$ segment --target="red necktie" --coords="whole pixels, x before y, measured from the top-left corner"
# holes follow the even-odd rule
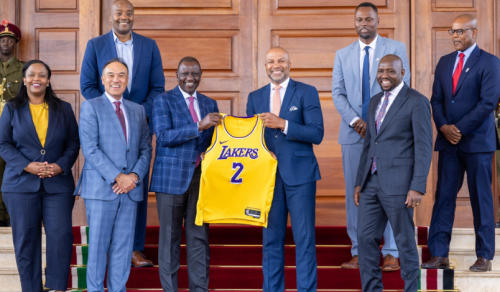
[[[199,120],[196,112],[194,106],[194,96],[189,96],[188,98],[190,103],[189,106],[189,110],[192,117],[194,123],[200,122],[199,121]],[[198,154],[197,156],[195,168],[199,166],[200,162],[200,157]]]
[[[462,53],[461,52],[459,56],[460,58],[460,59],[453,75],[453,94],[455,94],[455,92],[459,79],[461,73],[463,69],[463,60],[465,55]]]
[[[121,102],[117,101],[115,103],[114,101],[116,108],[116,113],[120,122],[125,138],[126,143],[127,142],[127,138],[126,127],[125,119],[122,111],[120,107]]]

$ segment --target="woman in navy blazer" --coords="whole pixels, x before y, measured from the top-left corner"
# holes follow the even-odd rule
[[[74,203],[73,193],[75,186],[71,168],[78,157],[80,145],[76,119],[70,104],[58,98],[50,86],[51,69],[40,60],[33,60],[26,63],[23,68],[23,81],[20,89],[15,98],[5,105],[0,120],[0,156],[7,162],[2,187],[4,198],[11,220],[16,259],[21,282],[22,290],[31,292],[43,290],[41,253],[42,241],[42,221],[46,234],[46,253],[45,286],[58,291],[65,291],[67,287],[73,240],[72,229],[72,211]]]

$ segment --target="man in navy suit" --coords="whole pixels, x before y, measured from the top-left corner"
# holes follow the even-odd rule
[[[104,87],[100,80],[100,75],[103,69],[104,64],[110,60],[118,57],[124,60],[129,69],[128,85],[123,95],[124,99],[143,105],[145,109],[149,125],[150,135],[153,135],[152,118],[153,97],[164,92],[165,80],[163,73],[162,62],[158,46],[154,40],[132,32],[132,28],[134,21],[134,7],[129,1],[123,0],[113,2],[110,19],[114,28],[108,33],[90,40],[87,45],[82,65],[80,81],[81,91],[85,99],[92,99],[102,96],[104,92]],[[145,195],[143,201],[139,202],[138,208],[132,262],[132,266],[141,267],[153,266],[152,262],[143,256],[146,229],[149,171],[144,179],[143,187]]]
[[[183,223],[185,228],[187,259],[190,291],[208,292],[210,251],[208,241],[209,225],[196,226],[195,222],[201,175],[201,156],[210,145],[215,125],[219,124],[221,120],[216,101],[196,91],[201,79],[202,71],[198,60],[192,57],[185,57],[180,61],[176,72],[178,84],[175,88],[154,98],[153,117],[154,130],[157,138],[156,155],[154,163],[150,190],[156,192],[157,203],[160,225],[159,256],[160,279],[164,291],[178,291],[178,281],[177,276],[180,265],[179,259]]]
[[[289,78],[291,64],[288,52],[280,47],[274,47],[267,52],[265,62],[266,70],[271,82],[267,85],[249,94],[247,105],[247,115],[261,114],[265,127],[265,141],[268,149],[277,155],[278,167],[276,175],[274,195],[268,219],[268,227],[263,229],[263,267],[264,281],[263,288],[265,292],[277,292],[284,291],[284,248],[288,214],[290,214],[294,239],[296,246],[296,252],[297,292],[316,291],[317,285],[317,268],[315,238],[315,223],[316,181],[321,179],[319,168],[313,149],[313,144],[320,144],[324,135],[323,118],[318,93],[315,87],[293,80]]]
[[[491,185],[492,179],[492,158],[498,144],[494,121],[494,113],[500,94],[500,62],[497,57],[482,50],[476,45],[477,29],[477,20],[473,16],[466,14],[457,17],[449,31],[456,51],[441,58],[436,68],[431,101],[434,120],[438,133],[435,144],[435,151],[439,151],[438,179],[428,243],[432,257],[430,261],[422,264],[422,268],[449,268],[448,256],[456,204],[457,194],[463,184],[464,172],[466,172],[470,198],[474,219],[474,226],[476,234],[476,249],[477,261],[470,267],[470,271],[479,272],[491,270],[491,264],[495,251],[495,226]]]

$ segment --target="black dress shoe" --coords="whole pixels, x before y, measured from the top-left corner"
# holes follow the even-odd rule
[[[490,271],[492,270],[492,266],[491,261],[486,259],[483,257],[479,257],[474,264],[470,267],[469,271],[474,272],[485,272]]]

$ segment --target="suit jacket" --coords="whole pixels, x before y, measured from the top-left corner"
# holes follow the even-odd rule
[[[123,103],[128,121],[128,144],[125,138],[122,128],[113,106],[104,94],[98,98],[84,101],[81,106],[79,123],[80,127],[80,138],[85,162],[75,193],[86,199],[92,199],[108,201],[114,200],[117,196],[112,190],[116,177],[121,173],[128,174],[132,172],[138,174],[141,180],[145,177],[150,165],[152,150],[144,107],[128,100]],[[139,185],[127,194],[134,201],[143,201],[143,189]]]
[[[150,188],[151,191],[171,194],[176,195],[181,195],[186,192],[190,184],[195,168],[197,157],[210,146],[214,127],[208,129],[200,132],[196,123],[194,123],[185,100],[177,85],[175,88],[156,97],[154,101],[153,118],[154,129],[156,137],[156,155],[154,163]],[[219,112],[218,106],[216,101],[198,92],[196,93],[200,111],[200,117],[203,119],[208,113]]]
[[[435,145],[435,151],[442,151],[450,144],[439,130],[444,124],[453,124],[459,129],[463,136],[458,144],[459,149],[467,153],[486,152],[492,152],[496,150],[498,141],[494,121],[494,112],[500,96],[500,62],[497,57],[482,50],[477,45],[465,63],[454,94],[452,78],[457,52],[446,55],[440,59],[436,68],[431,101],[434,120],[438,133]]]
[[[404,84],[400,92],[387,112],[378,134],[376,133],[375,116],[377,106],[385,94],[382,92],[372,97],[369,107],[367,127],[364,144],[355,185],[362,188],[371,170],[373,158],[376,154],[377,173],[382,191],[388,195],[406,195],[410,189],[425,194],[428,174],[432,158],[432,131],[430,105],[428,99],[420,93]]]
[[[320,145],[324,135],[323,118],[318,93],[315,87],[290,79],[280,110],[280,117],[288,121],[288,131],[286,136],[280,129],[265,128],[265,141],[268,149],[276,154],[278,162],[278,169],[284,181],[288,185],[295,186],[316,181],[321,179],[319,168],[313,149],[313,144]],[[248,116],[259,114],[270,111],[270,93],[271,87],[269,84],[249,94],[248,98],[246,111]]]
[[[350,45],[336,52],[333,71],[332,94],[334,104],[341,117],[341,122],[339,132],[339,144],[353,144],[359,141],[361,137],[349,124],[353,118],[362,116],[362,106],[363,102],[361,88],[362,75],[360,77],[360,49],[359,42],[357,41]],[[378,37],[372,63],[370,70],[370,97],[382,91],[376,79],[379,62],[385,55],[392,54],[398,55],[402,59],[405,72],[404,80],[406,84],[410,84],[410,71],[408,59],[406,53],[406,48],[404,43],[379,36]]]
[[[124,99],[143,105],[146,111],[146,115],[151,123],[152,115],[153,100],[155,96],[165,91],[165,81],[160,52],[156,43],[154,40],[132,32],[134,57],[132,70],[133,70],[131,91],[125,90],[124,95]],[[81,92],[85,99],[90,99],[98,97],[104,94],[105,90],[101,80],[101,76],[104,65],[110,60],[117,57],[116,47],[113,36],[113,29],[110,32],[101,36],[92,39],[88,42],[82,64],[80,79]],[[152,123],[150,126],[150,133],[153,133]]]
[[[16,109],[11,102],[6,104],[0,120],[0,155],[7,163],[3,179],[2,192],[31,193],[38,192],[42,183],[47,193],[67,193],[72,194],[75,188],[74,180],[71,169],[79,154],[80,144],[78,134],[78,127],[74,113],[69,103],[61,100],[62,108],[59,112],[49,109],[49,121],[45,145],[42,147],[33,122],[28,103]],[[57,164],[64,172],[53,177],[41,179],[36,175],[23,171],[32,162],[45,162]]]

